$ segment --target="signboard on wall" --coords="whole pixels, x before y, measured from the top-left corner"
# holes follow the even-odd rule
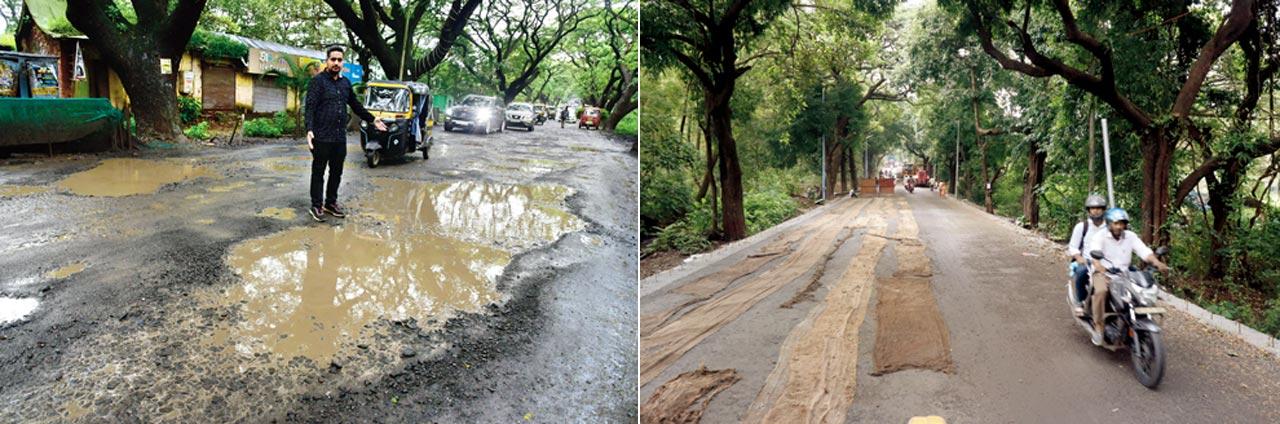
[[[249,59],[247,66],[249,74],[264,74],[271,71],[276,71],[285,75],[291,75],[290,61],[293,60],[293,56],[277,52],[255,48],[250,48]]]
[[[76,81],[84,80],[86,77],[85,65],[79,41],[76,45],[76,52],[73,75],[73,80]]]
[[[187,70],[183,72],[183,83],[181,92],[184,94],[190,94],[193,92],[194,84],[194,70]]]
[[[59,86],[57,74],[57,60],[27,61],[30,78],[31,97],[59,97]]]
[[[168,58],[160,58],[160,69],[162,75],[167,75],[172,73],[172,60]]]
[[[357,84],[363,81],[364,72],[363,68],[359,64],[349,63],[344,63],[343,67],[342,76],[348,79],[353,84]]]
[[[14,61],[0,59],[0,97],[19,97],[19,92],[18,62]]]

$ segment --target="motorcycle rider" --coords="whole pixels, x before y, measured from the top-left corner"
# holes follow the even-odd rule
[[[1107,231],[1096,234],[1088,240],[1088,252],[1101,251],[1105,259],[1115,268],[1123,270],[1130,266],[1132,256],[1136,253],[1141,258],[1163,272],[1169,270],[1168,266],[1159,260],[1152,250],[1134,233],[1128,230],[1129,217],[1126,211],[1120,208],[1112,208],[1105,213]],[[1094,259],[1095,272],[1091,283],[1094,288],[1092,307],[1094,330],[1091,341],[1096,345],[1101,345],[1103,340],[1105,306],[1108,294],[1107,277],[1103,274],[1108,268],[1103,261]]]
[[[1088,260],[1084,255],[1085,242],[1093,235],[1097,234],[1105,229],[1104,213],[1106,209],[1106,201],[1100,194],[1090,194],[1083,205],[1088,218],[1081,221],[1073,228],[1067,248],[1067,253],[1071,260],[1068,267],[1069,273],[1073,278],[1076,298],[1073,310],[1076,316],[1080,317],[1084,315],[1083,302],[1087,295],[1086,287],[1089,278],[1088,269]]]

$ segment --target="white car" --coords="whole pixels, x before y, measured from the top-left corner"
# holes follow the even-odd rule
[[[513,103],[507,107],[505,113],[506,127],[520,127],[525,129],[530,132],[534,130],[537,114],[532,105],[528,103]]]

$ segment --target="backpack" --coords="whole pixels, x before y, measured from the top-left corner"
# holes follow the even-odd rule
[[[1089,226],[1088,219],[1081,221],[1082,224],[1081,239],[1078,249],[1083,253],[1083,249],[1085,242],[1085,240]]]

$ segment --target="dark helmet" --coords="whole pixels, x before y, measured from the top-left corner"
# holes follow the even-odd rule
[[[1130,220],[1128,214],[1124,209],[1116,207],[1108,210],[1105,214],[1105,219],[1108,224],[1118,221],[1123,221],[1127,224]]]
[[[1095,208],[1104,208],[1107,206],[1106,201],[1101,195],[1097,194],[1091,194],[1086,198],[1084,209]]]

